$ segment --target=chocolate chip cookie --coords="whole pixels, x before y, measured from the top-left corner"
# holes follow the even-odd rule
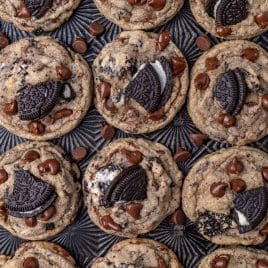
[[[20,245],[20,246],[12,257],[3,257],[3,263],[0,258],[0,262],[1,268],[39,268],[56,267],[73,268],[77,267],[73,258],[66,250],[57,245],[53,243],[45,242],[27,242],[29,243],[24,243]]]
[[[239,247],[229,247],[225,248],[218,249],[213,252],[204,258],[200,263],[199,268],[255,268],[263,268],[268,267],[268,256],[266,251],[259,250],[255,249]]]
[[[139,30],[151,29],[157,26],[164,24],[177,14],[177,13],[181,8],[183,6],[184,0],[103,0],[93,0],[101,13],[114,23],[126,30]]]
[[[227,41],[217,45],[200,57],[195,64],[192,70],[188,104],[188,111],[193,121],[200,130],[209,135],[210,138],[220,141],[225,140],[232,144],[241,145],[258,140],[268,134],[268,53],[262,48],[253,42],[238,40],[240,41]]]
[[[204,237],[217,244],[234,244],[253,245],[258,244],[264,241],[268,234],[268,155],[260,150],[249,147],[234,147],[227,149],[223,149],[217,152],[207,155],[200,160],[193,166],[185,180],[183,188],[182,199],[184,211],[189,218],[196,223],[200,232]]]
[[[142,233],[148,232],[158,226],[164,218],[174,212],[180,203],[180,190],[182,178],[182,174],[178,169],[168,149],[161,144],[155,143],[142,139],[120,139],[111,143],[96,155],[90,163],[86,171],[83,183],[84,199],[89,215],[94,223],[106,232],[126,237],[135,237]]]
[[[185,100],[188,87],[188,68],[186,60],[180,51],[171,40],[169,32],[163,32],[159,34],[139,31],[134,31],[130,32],[123,32],[111,43],[105,46],[95,60],[93,66],[95,82],[96,104],[98,110],[110,124],[127,132],[132,133],[147,133],[162,128],[167,125],[181,108]]]
[[[191,9],[194,16],[200,25],[207,31],[221,38],[230,39],[241,39],[248,38],[259,35],[268,30],[268,0],[231,0],[233,1],[225,0],[190,0]]]
[[[112,248],[103,258],[99,258],[93,263],[92,268],[120,267],[143,267],[162,268],[166,267],[175,268],[183,268],[174,252],[169,249],[164,245],[158,242],[148,239],[128,239],[115,244]]]
[[[83,118],[87,111],[91,102],[92,94],[92,81],[91,72],[86,62],[81,56],[66,49],[52,38],[43,36],[21,40],[8,46],[0,52],[0,85],[0,124],[11,132],[17,135],[28,139],[37,140],[46,140],[58,137],[63,135],[75,128]]]
[[[49,143],[44,142],[40,143],[28,143],[21,144],[1,155],[0,160],[0,224],[14,235],[29,240],[39,240],[47,238],[57,234],[74,221],[77,212],[80,205],[80,184],[76,181],[79,177],[79,170],[76,164],[69,162],[63,150],[59,147]]]
[[[0,0],[0,17],[4,20],[11,22],[18,28],[24,31],[30,32],[36,30],[51,31],[57,28],[72,15],[73,11],[79,4],[81,0],[55,0],[57,1],[49,0],[10,0],[8,1],[4,0]]]

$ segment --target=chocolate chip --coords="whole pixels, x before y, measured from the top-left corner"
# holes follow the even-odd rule
[[[82,37],[76,37],[76,38],[72,45],[73,50],[78,53],[82,54],[86,53],[86,52],[88,49],[87,43],[85,41]]]
[[[5,169],[0,169],[0,184],[2,184],[8,180],[8,174]]]
[[[131,163],[135,165],[139,164],[142,160],[142,153],[138,151],[131,151],[124,149],[123,148],[122,153],[126,154],[127,160]]]
[[[0,201],[0,217],[2,217],[6,215],[6,209],[5,204],[3,199],[1,200]]]
[[[26,152],[22,158],[23,161],[26,162],[31,162],[35,161],[35,160],[40,158],[40,154],[36,151],[34,150],[30,150]]]
[[[259,14],[255,16],[255,20],[258,25],[261,29],[265,29],[268,25],[268,11],[266,11],[261,14]]]
[[[30,132],[35,135],[41,135],[45,133],[45,125],[40,121],[33,121],[29,123],[28,126]]]
[[[100,220],[100,224],[106,229],[109,230],[113,230],[119,232],[123,231],[122,230],[121,226],[119,224],[115,223],[111,216],[109,215],[104,215],[106,216],[102,216],[99,220]]]
[[[147,1],[150,6],[156,11],[160,11],[161,10],[165,7],[166,3],[166,0],[149,0]]]
[[[208,36],[206,35],[201,35],[203,36],[198,36],[196,40],[196,44],[198,48],[204,51],[208,50],[211,46],[211,42]]]
[[[104,104],[105,109],[111,112],[112,113],[116,113],[118,109],[117,108],[111,100],[107,100]]]
[[[114,137],[115,133],[115,128],[112,126],[108,124],[103,124],[101,128],[101,133],[102,137],[106,140],[110,140]]]
[[[65,108],[60,110],[59,110],[54,113],[52,117],[52,123],[53,123],[58,120],[71,116],[73,113],[74,112],[70,109]]]
[[[103,82],[97,86],[97,89],[100,95],[101,99],[108,99],[110,97],[111,91],[111,84],[106,82]]]
[[[81,146],[77,147],[73,150],[72,155],[72,159],[77,162],[83,161],[82,160],[86,157],[88,153],[87,149]]]
[[[236,157],[234,157],[228,164],[226,167],[227,173],[232,174],[239,174],[244,170],[244,166],[242,162]]]
[[[104,32],[105,29],[103,25],[97,22],[92,22],[91,24],[90,22],[89,28],[88,28],[91,35],[94,35],[92,36],[96,37],[100,35]]]
[[[148,116],[150,120],[155,121],[160,121],[164,116],[164,111],[162,108],[157,111],[149,114],[149,116]]]
[[[157,46],[160,51],[163,51],[169,44],[171,40],[170,33],[168,32],[163,32],[159,34],[157,41]]]
[[[248,59],[248,60],[253,62],[257,60],[259,57],[259,50],[255,48],[251,48],[249,47],[244,49],[243,48],[241,56],[246,59]]]
[[[216,256],[211,263],[211,268],[227,268],[230,258],[230,255],[219,255],[221,256]]]
[[[188,160],[190,158],[191,154],[189,151],[184,148],[178,148],[174,156],[174,160],[177,162],[182,162]]]
[[[46,221],[47,221],[53,217],[56,213],[56,209],[54,205],[51,206],[41,214],[41,220]]]
[[[54,159],[47,159],[42,163],[38,165],[38,169],[40,172],[41,173],[48,173],[52,175],[55,175],[59,173],[60,169],[60,164],[58,160]]]
[[[16,100],[13,101],[9,103],[5,104],[4,109],[4,113],[10,116],[15,115],[18,113],[18,104]]]
[[[125,209],[130,216],[136,220],[140,219],[140,213],[143,207],[144,206],[140,203],[131,203],[127,205]]]
[[[178,209],[179,210],[177,210],[172,214],[170,219],[170,223],[177,225],[183,225],[186,219],[185,215],[183,211]]]
[[[232,191],[237,192],[235,193],[239,193],[242,192],[246,190],[247,186],[244,180],[240,179],[232,179],[230,183]]]
[[[264,94],[262,97],[262,106],[267,112],[268,110],[268,94]]]
[[[32,227],[31,228],[36,226],[37,225],[37,221],[36,217],[32,217],[31,218],[27,218],[25,219],[25,223],[28,227]]]
[[[217,26],[216,29],[216,31],[219,36],[224,38],[228,36],[232,33],[232,29],[229,27],[221,26]]]
[[[186,63],[184,58],[182,57],[176,56],[171,58],[171,65],[173,73],[173,75],[178,75],[184,72],[184,71],[186,67]]]
[[[39,263],[37,259],[33,257],[29,257],[25,258],[25,259],[23,263],[23,267],[26,268],[39,268]]]
[[[210,193],[215,197],[220,198],[224,196],[227,188],[228,186],[228,184],[226,183],[216,182],[218,183],[213,183],[210,187]]]
[[[158,266],[156,267],[161,268],[168,268],[168,266],[163,258],[164,257],[159,256],[161,255],[156,254],[156,258],[158,263]]]
[[[9,43],[10,43],[8,38],[6,37],[5,33],[1,32],[0,33],[0,49],[2,49],[9,45]]]
[[[262,260],[258,260],[256,264],[256,268],[268,268],[268,259],[260,259]]]
[[[31,15],[25,4],[22,1],[21,3],[18,10],[17,9],[16,17],[23,18],[23,19],[27,19],[31,17]]]
[[[207,89],[210,83],[210,79],[207,73],[202,73],[198,74],[195,78],[194,83],[195,83],[195,87],[199,90],[203,90]]]
[[[260,234],[268,236],[268,224],[267,222],[261,230],[260,229]]]
[[[56,69],[57,74],[58,78],[59,79],[65,81],[69,80],[71,78],[72,74],[71,70],[67,67],[63,66],[57,66]]]
[[[268,167],[262,167],[262,169],[261,170],[263,179],[268,183]]]
[[[209,57],[211,58],[206,58],[206,60],[205,64],[208,71],[217,69],[219,65],[219,61],[218,61],[217,57]]]
[[[229,114],[220,114],[217,120],[218,122],[218,123],[222,124],[225,128],[229,128],[235,125],[236,123],[236,118],[233,116]]]
[[[190,134],[190,138],[192,141],[193,142],[197,145],[199,146],[203,145],[206,140],[208,140],[209,136],[208,138],[208,135],[200,133],[198,134]]]

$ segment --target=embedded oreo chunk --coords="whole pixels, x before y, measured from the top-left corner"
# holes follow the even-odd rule
[[[216,4],[219,0],[207,0],[205,4],[205,9],[207,13],[209,16],[214,18],[214,11]]]
[[[144,169],[138,165],[133,165],[123,170],[120,174],[116,176],[112,182],[104,195],[103,202],[106,207],[111,207],[114,203],[119,202],[141,201],[147,198],[147,190],[148,178],[146,173]]]
[[[237,222],[239,231],[241,234],[246,233],[256,228],[266,216],[268,208],[268,190],[264,187],[257,187],[259,188],[252,189],[238,194],[234,200],[234,210],[233,210],[235,221]]]
[[[18,91],[18,104],[19,116],[20,120],[33,120],[40,119],[47,115],[55,106],[60,96],[62,87],[62,83],[59,81],[52,81],[50,82],[42,83],[35,85],[28,85]]]
[[[45,15],[48,10],[52,7],[53,1],[54,0],[24,0],[25,6],[26,4],[27,9],[30,13],[30,14],[38,19],[39,19]]]
[[[62,98],[68,102],[74,99],[75,99],[76,95],[72,87],[69,83],[65,83],[62,88],[61,94],[61,98]]]
[[[216,14],[216,24],[221,26],[225,26],[234,25],[241,22],[242,21],[247,18],[249,9],[249,4],[248,0],[231,0],[233,1],[227,0],[219,0],[219,3],[217,3]]]
[[[39,215],[51,205],[56,200],[57,196],[52,186],[36,177],[29,172],[24,170],[19,170],[15,172],[15,178],[13,192],[7,196],[6,208],[9,215],[19,218],[26,218],[33,217]]]

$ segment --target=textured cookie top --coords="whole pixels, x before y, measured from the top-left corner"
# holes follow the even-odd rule
[[[49,143],[24,143],[3,154],[0,158],[0,224],[14,235],[30,240],[38,240],[45,239],[60,232],[74,220],[80,204],[80,184],[76,181],[80,174],[76,165],[71,163],[64,158],[65,154],[61,148]]]
[[[97,154],[90,163],[85,174],[83,187],[85,200],[91,219],[102,229],[106,232],[128,237],[136,237],[138,234],[145,233],[153,229],[166,217],[175,211],[180,202],[180,190],[182,175],[178,169],[169,151],[162,145],[141,139],[120,139],[110,144]]]
[[[0,89],[0,119],[1,125],[17,135],[30,139],[37,140],[45,140],[54,138],[65,134],[73,129],[78,124],[85,114],[90,104],[92,96],[91,85],[92,81],[91,74],[87,64],[80,55],[67,50],[53,39],[49,37],[34,37],[36,38],[24,39],[10,45],[1,51],[0,56],[0,80],[1,84]]]
[[[159,0],[155,1],[147,0],[94,0],[95,3],[100,11],[110,20],[122,28],[126,30],[150,29],[163,24],[173,17],[179,11],[182,6],[184,2],[183,0]]]
[[[144,133],[151,132],[163,127],[169,123],[180,109],[184,103],[188,87],[188,67],[185,59],[180,51],[171,40],[168,32],[158,34],[139,31],[133,31],[131,32],[123,32],[111,43],[105,46],[95,60],[93,66],[95,82],[96,101],[96,105],[99,111],[109,123],[127,132],[134,133]]]
[[[3,262],[1,268],[43,268],[52,267],[63,268],[61,267],[68,268],[73,268],[77,267],[74,260],[70,254],[64,249],[57,245],[53,243],[43,242],[32,242],[28,243],[22,243],[15,253],[15,255],[9,259],[6,258],[5,262]]]
[[[217,267],[228,268],[263,268],[268,267],[268,256],[266,251],[263,251],[254,249],[238,247],[239,248],[235,248],[229,247],[231,248],[222,248],[215,251],[210,254],[203,259],[200,264],[198,268],[213,268]]]
[[[245,245],[258,244],[264,241],[267,235],[268,221],[268,155],[261,151],[250,147],[234,147],[227,149],[223,149],[217,152],[207,155],[197,162],[190,171],[184,182],[183,191],[183,207],[184,211],[189,218],[197,223],[199,230],[203,236],[215,243],[222,244],[243,244]]]
[[[264,32],[268,29],[268,0],[231,0],[233,1],[225,0],[190,0],[191,7],[193,14],[196,19],[206,30],[219,37],[227,39],[238,39],[249,38],[260,34]]]
[[[60,0],[56,1],[50,0],[26,0],[22,1],[18,0],[0,0],[0,17],[5,20],[14,23],[15,26],[24,31],[31,31],[38,30],[51,31],[58,27],[66,20],[70,17],[74,10],[79,4],[81,0],[70,0],[66,1]]]
[[[207,134],[213,139],[221,141],[224,140],[232,144],[242,145],[259,139],[268,134],[268,77],[267,73],[268,69],[268,56],[266,51],[254,43],[246,41],[228,41],[217,45],[200,57],[195,64],[192,70],[188,104],[188,108],[190,115],[195,123],[201,131]]]
[[[147,239],[132,239],[130,240],[125,240],[114,245],[104,258],[99,258],[93,263],[92,268],[120,267],[148,267],[157,268],[161,267],[180,268],[184,268],[179,262],[175,254],[164,245],[155,241]]]

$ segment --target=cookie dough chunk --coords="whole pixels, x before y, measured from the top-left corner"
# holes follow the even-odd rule
[[[268,0],[232,0],[234,1],[226,0],[190,0],[191,10],[198,23],[207,31],[218,37],[228,39],[243,39],[252,37],[264,33],[268,28]]]
[[[57,28],[72,15],[73,11],[79,4],[81,0],[56,1],[50,0],[10,0],[8,1],[4,0],[0,0],[0,17],[4,20],[11,22],[18,28],[24,31],[30,32],[36,30],[51,31]]]
[[[160,144],[147,141],[143,139],[120,139],[111,143],[96,155],[87,168],[84,179],[83,186],[85,201],[90,216],[94,223],[106,232],[126,237],[134,237],[154,229],[169,215],[174,212],[180,203],[180,191],[182,175],[167,148]]]
[[[1,51],[0,56],[0,124],[15,134],[28,139],[37,140],[46,140],[58,137],[67,133],[77,126],[86,113],[91,102],[92,94],[92,80],[91,73],[87,64],[80,55],[67,50],[50,37],[34,37],[36,38],[24,39],[12,44]]]
[[[45,242],[29,242],[21,244],[15,253],[15,255],[8,259],[6,256],[5,262],[3,258],[3,263],[0,262],[1,268],[40,268],[55,267],[73,268],[77,267],[73,258],[66,250],[57,245],[53,243]]]
[[[200,57],[195,64],[192,70],[188,104],[188,110],[192,119],[198,128],[203,132],[207,134],[213,139],[220,141],[226,140],[232,144],[241,145],[258,140],[268,134],[268,55],[266,51],[256,44],[248,41],[227,41],[217,45]]]
[[[180,51],[170,39],[169,33],[165,32],[158,34],[139,31],[133,31],[131,32],[123,32],[111,43],[105,46],[94,62],[93,67],[95,79],[96,105],[99,111],[109,123],[129,133],[148,133],[164,127],[170,122],[181,108],[185,100],[188,87],[188,67],[185,59]]]
[[[152,240],[146,239],[128,239],[115,244],[112,248],[106,255],[104,258],[99,258],[93,263],[92,268],[120,267],[148,267],[157,268],[161,267],[180,268],[184,268],[179,262],[174,252],[169,249],[164,245],[158,242]]]
[[[93,0],[101,13],[114,23],[120,27],[126,30],[140,30],[151,29],[157,26],[164,24],[174,16],[176,15],[183,5],[184,0],[162,0],[158,1],[144,0],[104,0]]]
[[[227,149],[223,149],[219,151],[208,155],[204,157],[195,164],[184,181],[182,202],[184,211],[189,218],[196,223],[200,232],[204,237],[217,244],[231,244],[254,245],[263,242],[267,236],[268,222],[268,155],[261,151],[250,147],[235,147]]]
[[[43,143],[23,143],[1,155],[0,160],[0,224],[14,235],[29,240],[42,240],[57,234],[74,221],[80,204],[80,185],[77,181],[80,174],[77,166],[65,159],[66,156],[63,150],[59,147],[49,143],[41,142]]]
[[[255,249],[239,247],[237,248],[231,247],[229,248],[222,248],[215,251],[210,254],[203,259],[200,264],[198,268],[213,268],[217,267],[228,268],[245,268],[243,267],[252,268],[263,268],[268,267],[268,256],[266,251],[259,250]]]

